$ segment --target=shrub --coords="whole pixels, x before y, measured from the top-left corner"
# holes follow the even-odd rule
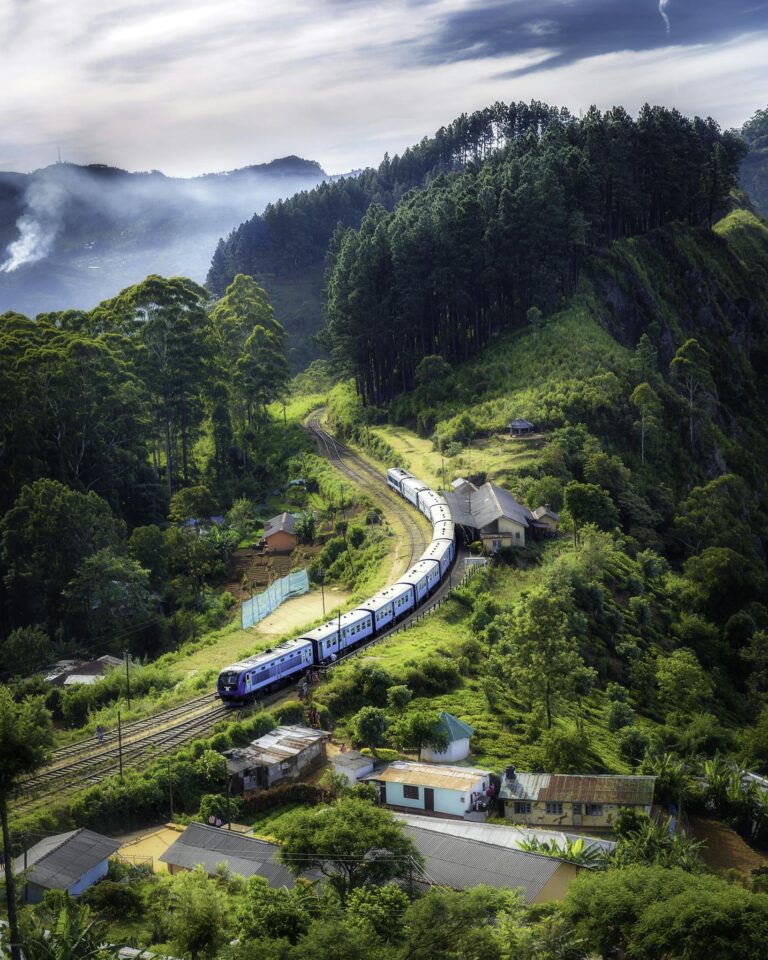
[[[274,713],[275,717],[280,724],[290,724],[303,723],[305,716],[305,709],[303,704],[296,700],[289,700],[275,708]]]
[[[634,712],[629,705],[620,701],[614,701],[611,705],[608,712],[608,727],[611,732],[615,732],[625,727],[631,726],[634,721]]]
[[[116,882],[107,878],[95,884],[84,892],[82,896],[82,901],[109,919],[131,918],[140,915],[143,909],[143,899],[139,890],[129,883]]]
[[[406,664],[406,685],[416,694],[435,694],[448,692],[456,687],[460,682],[461,677],[455,661],[443,657],[431,656],[418,661],[411,661]]]
[[[306,783],[298,782],[279,785],[270,789],[246,795],[242,801],[242,811],[244,815],[258,814],[276,807],[299,803],[313,805],[326,802],[327,798],[327,792],[319,787]]]
[[[630,763],[635,764],[639,762],[644,756],[649,746],[649,739],[645,733],[637,727],[632,726],[628,726],[620,729],[618,737],[619,752],[623,759]]]

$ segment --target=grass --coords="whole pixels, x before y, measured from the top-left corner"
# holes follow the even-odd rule
[[[261,840],[274,841],[274,828],[281,825],[292,818],[295,811],[306,808],[305,803],[293,802],[267,811],[257,816],[253,823],[253,835]]]

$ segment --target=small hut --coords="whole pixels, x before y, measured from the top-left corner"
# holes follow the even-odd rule
[[[533,433],[535,428],[533,423],[524,419],[515,419],[508,424],[510,435],[518,437],[527,436]]]

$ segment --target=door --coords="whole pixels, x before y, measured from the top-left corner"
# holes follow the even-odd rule
[[[386,782],[382,782],[379,786],[380,786],[380,792],[379,796],[381,805],[386,805],[387,799]]]
[[[434,811],[434,789],[426,787],[424,789],[424,807],[425,811]]]

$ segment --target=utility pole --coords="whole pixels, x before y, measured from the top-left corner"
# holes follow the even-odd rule
[[[231,779],[227,771],[227,827],[231,832],[231,815],[230,808],[231,786]]]
[[[129,654],[127,649],[125,649],[124,654],[126,670],[127,700],[128,711],[131,707],[130,685],[129,662]]]
[[[168,759],[169,794],[170,818],[172,821],[174,814],[173,805],[173,797],[172,774],[172,761],[170,757]]]
[[[345,515],[344,492],[344,486],[343,481],[340,481],[340,490],[341,506],[342,516],[345,520]]]
[[[321,569],[319,572],[319,580],[321,588],[322,606],[323,616],[325,619],[326,613],[326,608],[324,594],[324,588],[325,570]]]
[[[445,483],[445,470],[444,457],[445,456],[441,455],[441,459],[442,481],[442,486],[444,492],[446,488]]]
[[[123,778],[123,770],[122,747],[121,718],[120,708],[119,707],[117,712],[118,722],[118,740],[119,762],[119,776],[122,783]]]

